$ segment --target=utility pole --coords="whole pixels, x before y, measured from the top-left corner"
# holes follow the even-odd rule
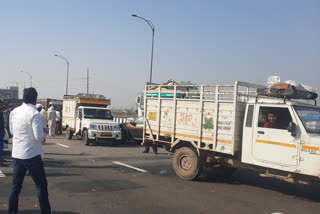
[[[89,68],[87,68],[87,94],[89,94]]]
[[[28,75],[30,79],[30,87],[32,87],[32,75],[28,72],[26,72],[22,70],[20,72],[24,73]]]

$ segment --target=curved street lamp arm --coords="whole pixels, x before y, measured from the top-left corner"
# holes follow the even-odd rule
[[[153,32],[155,29],[155,28],[152,22],[151,21],[146,19],[142,17],[137,15],[133,15],[133,17],[136,17],[141,19],[148,23],[148,24],[150,27]]]
[[[65,57],[55,54],[54,56],[61,58],[66,62],[67,66],[67,70],[66,85],[66,95],[68,95],[68,86],[69,72],[69,62],[66,57]]]
[[[133,17],[139,18],[145,21],[150,27],[152,31],[152,43],[151,56],[150,71],[150,84],[152,81],[152,76],[153,60],[153,54],[154,44],[154,40],[155,28],[152,22],[151,21],[144,18],[135,14],[132,14]]]
[[[68,62],[67,58],[64,57],[56,54],[54,56],[62,58],[64,60],[65,60],[66,63],[69,64],[69,60]]]
[[[22,70],[20,72],[27,74],[29,77],[32,76],[30,73]]]

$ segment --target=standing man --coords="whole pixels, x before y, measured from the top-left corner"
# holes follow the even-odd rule
[[[147,144],[143,147],[145,148],[143,152],[141,153],[149,153],[149,151],[150,145],[147,145]],[[152,147],[154,154],[158,154],[157,150],[157,146],[153,144],[151,147]]]
[[[4,163],[3,154],[4,140],[3,142],[4,134],[4,130],[5,126],[4,124],[3,107],[1,102],[0,105],[0,165],[1,167]]]
[[[55,133],[56,135],[60,135],[61,133],[60,134],[61,126],[61,115],[60,111],[57,110],[56,113],[56,122]]]
[[[42,115],[43,119],[43,125],[45,129],[47,126],[47,112],[44,108],[42,104],[37,104],[37,108],[41,115]]]
[[[49,132],[49,136],[55,136],[56,119],[56,111],[55,111],[53,106],[51,106],[48,111],[48,122]]]
[[[13,136],[12,145],[12,156],[14,160],[13,179],[13,183],[11,187],[9,199],[9,214],[18,214],[18,201],[24,178],[27,171],[36,185],[37,193],[41,211],[41,214],[51,214],[51,209],[50,204],[48,199],[47,180],[41,156],[43,153],[42,143],[46,141],[44,130],[42,117],[35,107],[38,94],[34,88],[26,88],[23,92],[23,104],[11,112],[10,117],[10,129]]]

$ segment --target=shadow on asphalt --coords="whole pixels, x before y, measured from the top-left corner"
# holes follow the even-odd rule
[[[68,161],[64,160],[65,161],[59,160],[55,160],[51,158],[46,158],[44,162],[45,168],[47,167],[50,168],[73,168],[88,169],[86,168],[95,169],[116,169],[120,168],[119,166],[115,165],[103,165],[99,166],[89,165],[76,165],[72,164],[72,161]],[[89,163],[91,159],[87,159],[88,163]],[[93,158],[92,160],[94,160]]]
[[[55,155],[59,156],[57,155],[64,156],[87,156],[89,155],[85,153],[75,154],[60,153],[44,153],[44,155]]]
[[[22,213],[20,214],[40,214],[41,212],[37,210],[23,210],[18,212],[20,213],[18,214]],[[52,211],[52,214],[79,214],[81,213],[66,211]],[[6,214],[9,212],[7,211],[0,211],[0,214]]]
[[[74,193],[99,192],[110,192],[122,190],[130,190],[134,189],[143,188],[144,186],[140,184],[138,184],[126,179],[119,179],[117,180],[100,180],[82,181],[64,182],[55,184],[58,188],[64,191]]]
[[[320,184],[312,184],[308,185],[287,183],[287,182],[279,180],[275,178],[268,178],[260,177],[259,173],[249,171],[245,170],[239,169],[233,174],[233,176],[227,179],[223,179],[215,177],[213,173],[210,169],[205,169],[203,175],[205,176],[200,176],[197,180],[197,182],[218,183],[228,184],[233,185],[243,185],[252,186],[264,189],[282,193],[283,194],[292,196],[303,200],[316,202],[320,202]]]
[[[141,147],[140,143],[134,142],[129,142],[123,143],[116,145],[112,145],[112,142],[103,142],[99,143],[94,143],[89,146],[94,146],[109,147],[117,147],[132,148]]]
[[[67,177],[72,176],[81,176],[80,174],[76,174],[60,173],[52,173],[48,172],[50,173],[47,172],[49,170],[46,170],[46,175],[48,177],[64,177],[69,176]],[[6,176],[10,177],[13,176],[13,173],[6,173]],[[29,176],[29,174],[26,174],[26,176]]]

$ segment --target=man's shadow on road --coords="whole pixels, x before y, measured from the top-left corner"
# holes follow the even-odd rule
[[[18,212],[20,213],[18,214],[22,213],[20,214],[40,214],[40,211],[36,210],[23,210]],[[52,214],[79,214],[81,213],[66,211],[52,211]],[[7,211],[0,211],[0,214],[6,214],[9,212]]]

